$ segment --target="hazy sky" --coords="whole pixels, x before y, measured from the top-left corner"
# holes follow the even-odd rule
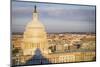
[[[44,24],[47,32],[95,32],[95,6],[87,6],[73,5],[65,4],[67,5],[63,4],[56,4],[42,3],[26,2],[19,2],[13,1],[12,4],[12,32],[23,32],[25,30],[25,26],[28,25],[26,24],[32,20],[32,13],[34,9],[34,5],[38,6],[37,7],[37,9],[39,13],[39,20],[42,21],[40,22]]]

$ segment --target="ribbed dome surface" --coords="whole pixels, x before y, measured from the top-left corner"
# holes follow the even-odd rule
[[[32,27],[36,29],[35,27],[45,28],[44,27],[44,26],[41,22],[37,21],[36,21],[32,20],[34,21],[29,22],[27,26],[27,28],[30,27]]]

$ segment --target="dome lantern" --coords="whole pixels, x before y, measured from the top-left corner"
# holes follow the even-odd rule
[[[34,7],[33,16],[33,20],[36,21],[39,19],[39,18],[36,5]]]

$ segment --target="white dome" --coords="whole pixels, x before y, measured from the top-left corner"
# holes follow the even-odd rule
[[[45,28],[44,26],[39,20],[38,14],[36,10],[35,11],[33,14],[33,18],[32,21],[29,22],[26,26],[25,33],[24,31],[23,44],[24,44],[23,47],[23,52],[24,50],[23,54],[26,55],[34,55],[34,51],[35,52],[33,49],[39,48],[40,49],[42,53],[46,53],[47,51],[48,45],[47,44],[47,40]],[[27,51],[27,52],[26,53],[26,51]]]

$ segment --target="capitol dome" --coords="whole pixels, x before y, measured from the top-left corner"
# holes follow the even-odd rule
[[[23,46],[22,44],[23,54],[26,55],[34,55],[35,52],[34,52],[37,48],[41,50],[40,51],[44,54],[48,53],[48,48],[47,41],[47,37],[44,25],[39,21],[39,17],[38,13],[36,9],[36,5],[35,8],[35,10],[33,12],[33,17],[31,21],[26,25],[25,31],[23,37]]]

